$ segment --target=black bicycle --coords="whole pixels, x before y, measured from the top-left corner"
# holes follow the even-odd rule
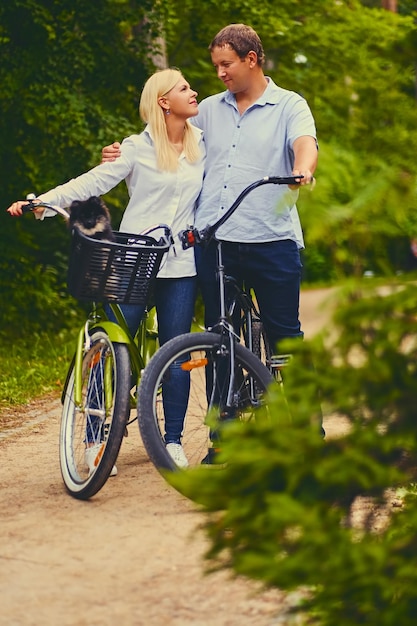
[[[184,248],[207,243],[215,239],[217,246],[217,264],[220,304],[220,316],[216,325],[207,331],[184,334],[171,340],[161,347],[148,363],[142,376],[138,393],[138,419],[142,440],[152,462],[161,470],[176,470],[177,466],[167,452],[164,439],[165,431],[164,402],[162,386],[172,375],[175,368],[180,369],[189,380],[189,399],[179,398],[178,409],[187,405],[181,442],[190,466],[214,462],[220,444],[222,428],[231,420],[253,420],[257,411],[265,402],[267,388],[274,381],[281,381],[281,371],[288,361],[290,355],[273,355],[263,327],[260,314],[250,289],[243,290],[233,278],[225,275],[222,256],[222,242],[215,238],[216,231],[234,212],[249,193],[264,184],[298,185],[302,176],[266,177],[253,183],[244,189],[229,209],[215,224],[206,226],[202,231],[190,228],[180,233],[179,237]],[[241,312],[240,327],[237,331],[232,323],[238,308]]]

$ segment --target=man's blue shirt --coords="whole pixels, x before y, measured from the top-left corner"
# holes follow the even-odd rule
[[[237,108],[235,96],[228,91],[208,97],[200,103],[198,115],[191,121],[203,131],[207,154],[203,187],[198,200],[195,224],[199,230],[209,223],[213,224],[231,205],[246,185],[266,176],[284,176],[291,175],[294,161],[293,144],[298,137],[306,135],[316,137],[315,123],[311,112],[305,100],[299,94],[280,88],[268,77],[268,85],[261,97],[241,115]],[[265,185],[251,192],[234,214],[218,231],[218,237],[227,241],[255,243],[287,239],[295,240],[299,246],[303,248],[303,238],[297,210],[295,204],[299,191],[292,191],[287,186]]]

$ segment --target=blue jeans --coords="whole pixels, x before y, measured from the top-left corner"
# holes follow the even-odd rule
[[[240,283],[253,288],[260,310],[262,318],[271,346],[276,346],[279,341],[285,338],[303,337],[299,319],[299,302],[302,265],[297,244],[290,239],[264,243],[243,243],[223,242],[222,249],[225,273],[234,277]],[[196,247],[196,259],[199,282],[205,306],[205,327],[213,326],[217,322],[219,315],[219,290],[216,272],[216,242],[212,241],[206,249],[200,246]]]
[[[279,341],[288,338],[303,338],[299,317],[299,302],[302,264],[297,244],[291,240],[278,241],[256,244],[248,244],[223,242],[222,247],[223,264],[227,275],[233,276],[240,284],[245,283],[246,288],[251,287],[254,291],[270,344],[279,352]],[[216,268],[216,242],[212,241],[207,248],[196,247],[196,259],[199,283],[205,306],[205,327],[213,326],[219,318],[219,291]],[[322,426],[322,416],[319,390],[317,390],[317,397],[312,410],[323,436],[325,432]],[[309,366],[314,369],[312,358]]]
[[[190,332],[194,310],[196,291],[196,277],[156,279],[154,286],[154,299],[157,315],[159,344],[162,345],[171,339],[181,334]],[[165,420],[165,443],[180,443],[181,439],[185,415],[188,403],[190,382],[190,374],[181,369],[178,363],[174,362],[170,367],[164,378],[162,391]],[[146,307],[139,305],[121,305],[130,333],[134,336],[140,324]],[[109,309],[107,311],[110,319],[115,320]]]

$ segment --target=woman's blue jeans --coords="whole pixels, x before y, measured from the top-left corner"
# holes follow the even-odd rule
[[[159,278],[155,281],[153,294],[157,315],[159,344],[162,345],[171,339],[181,334],[190,332],[194,309],[196,293],[196,277],[185,277],[183,278]],[[189,396],[190,380],[190,373],[182,370],[179,363],[174,362],[170,367],[163,380],[162,393],[165,418],[165,443],[180,443]],[[140,305],[120,305],[130,332],[134,337],[144,315],[145,307]],[[115,320],[109,308],[107,309],[109,319]]]

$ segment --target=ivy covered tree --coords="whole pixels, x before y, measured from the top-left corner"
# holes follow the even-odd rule
[[[12,202],[30,192],[39,193],[71,178],[99,162],[101,146],[139,129],[138,95],[151,67],[152,46],[155,28],[151,0],[100,0],[90,3],[79,0],[18,0],[12,3],[5,2],[0,5],[0,80],[2,87],[0,98],[0,135],[2,139],[0,162],[3,207],[0,213],[2,240],[0,255],[0,287],[2,294],[2,326],[7,327],[9,337],[14,324],[20,332],[25,326],[59,324],[60,297],[55,299],[57,314],[53,316],[52,293],[59,294],[66,275],[66,252],[68,236],[60,220],[48,220],[48,228],[42,228],[32,219],[13,220],[4,210]],[[125,189],[121,187],[119,199],[116,193],[112,195],[115,207],[122,207],[126,197]]]
[[[148,33],[154,26],[144,19],[153,3],[149,1],[132,1],[99,0],[93,4],[76,0],[56,2],[52,0],[20,0],[13,3],[3,3],[0,9],[0,47],[2,60],[0,76],[3,87],[0,100],[1,114],[0,119],[2,139],[9,149],[1,155],[1,166],[6,184],[2,197],[12,198],[32,184],[50,186],[75,174],[88,163],[96,164],[101,144],[119,134],[137,127],[138,92],[147,75],[147,60],[150,56]]]

